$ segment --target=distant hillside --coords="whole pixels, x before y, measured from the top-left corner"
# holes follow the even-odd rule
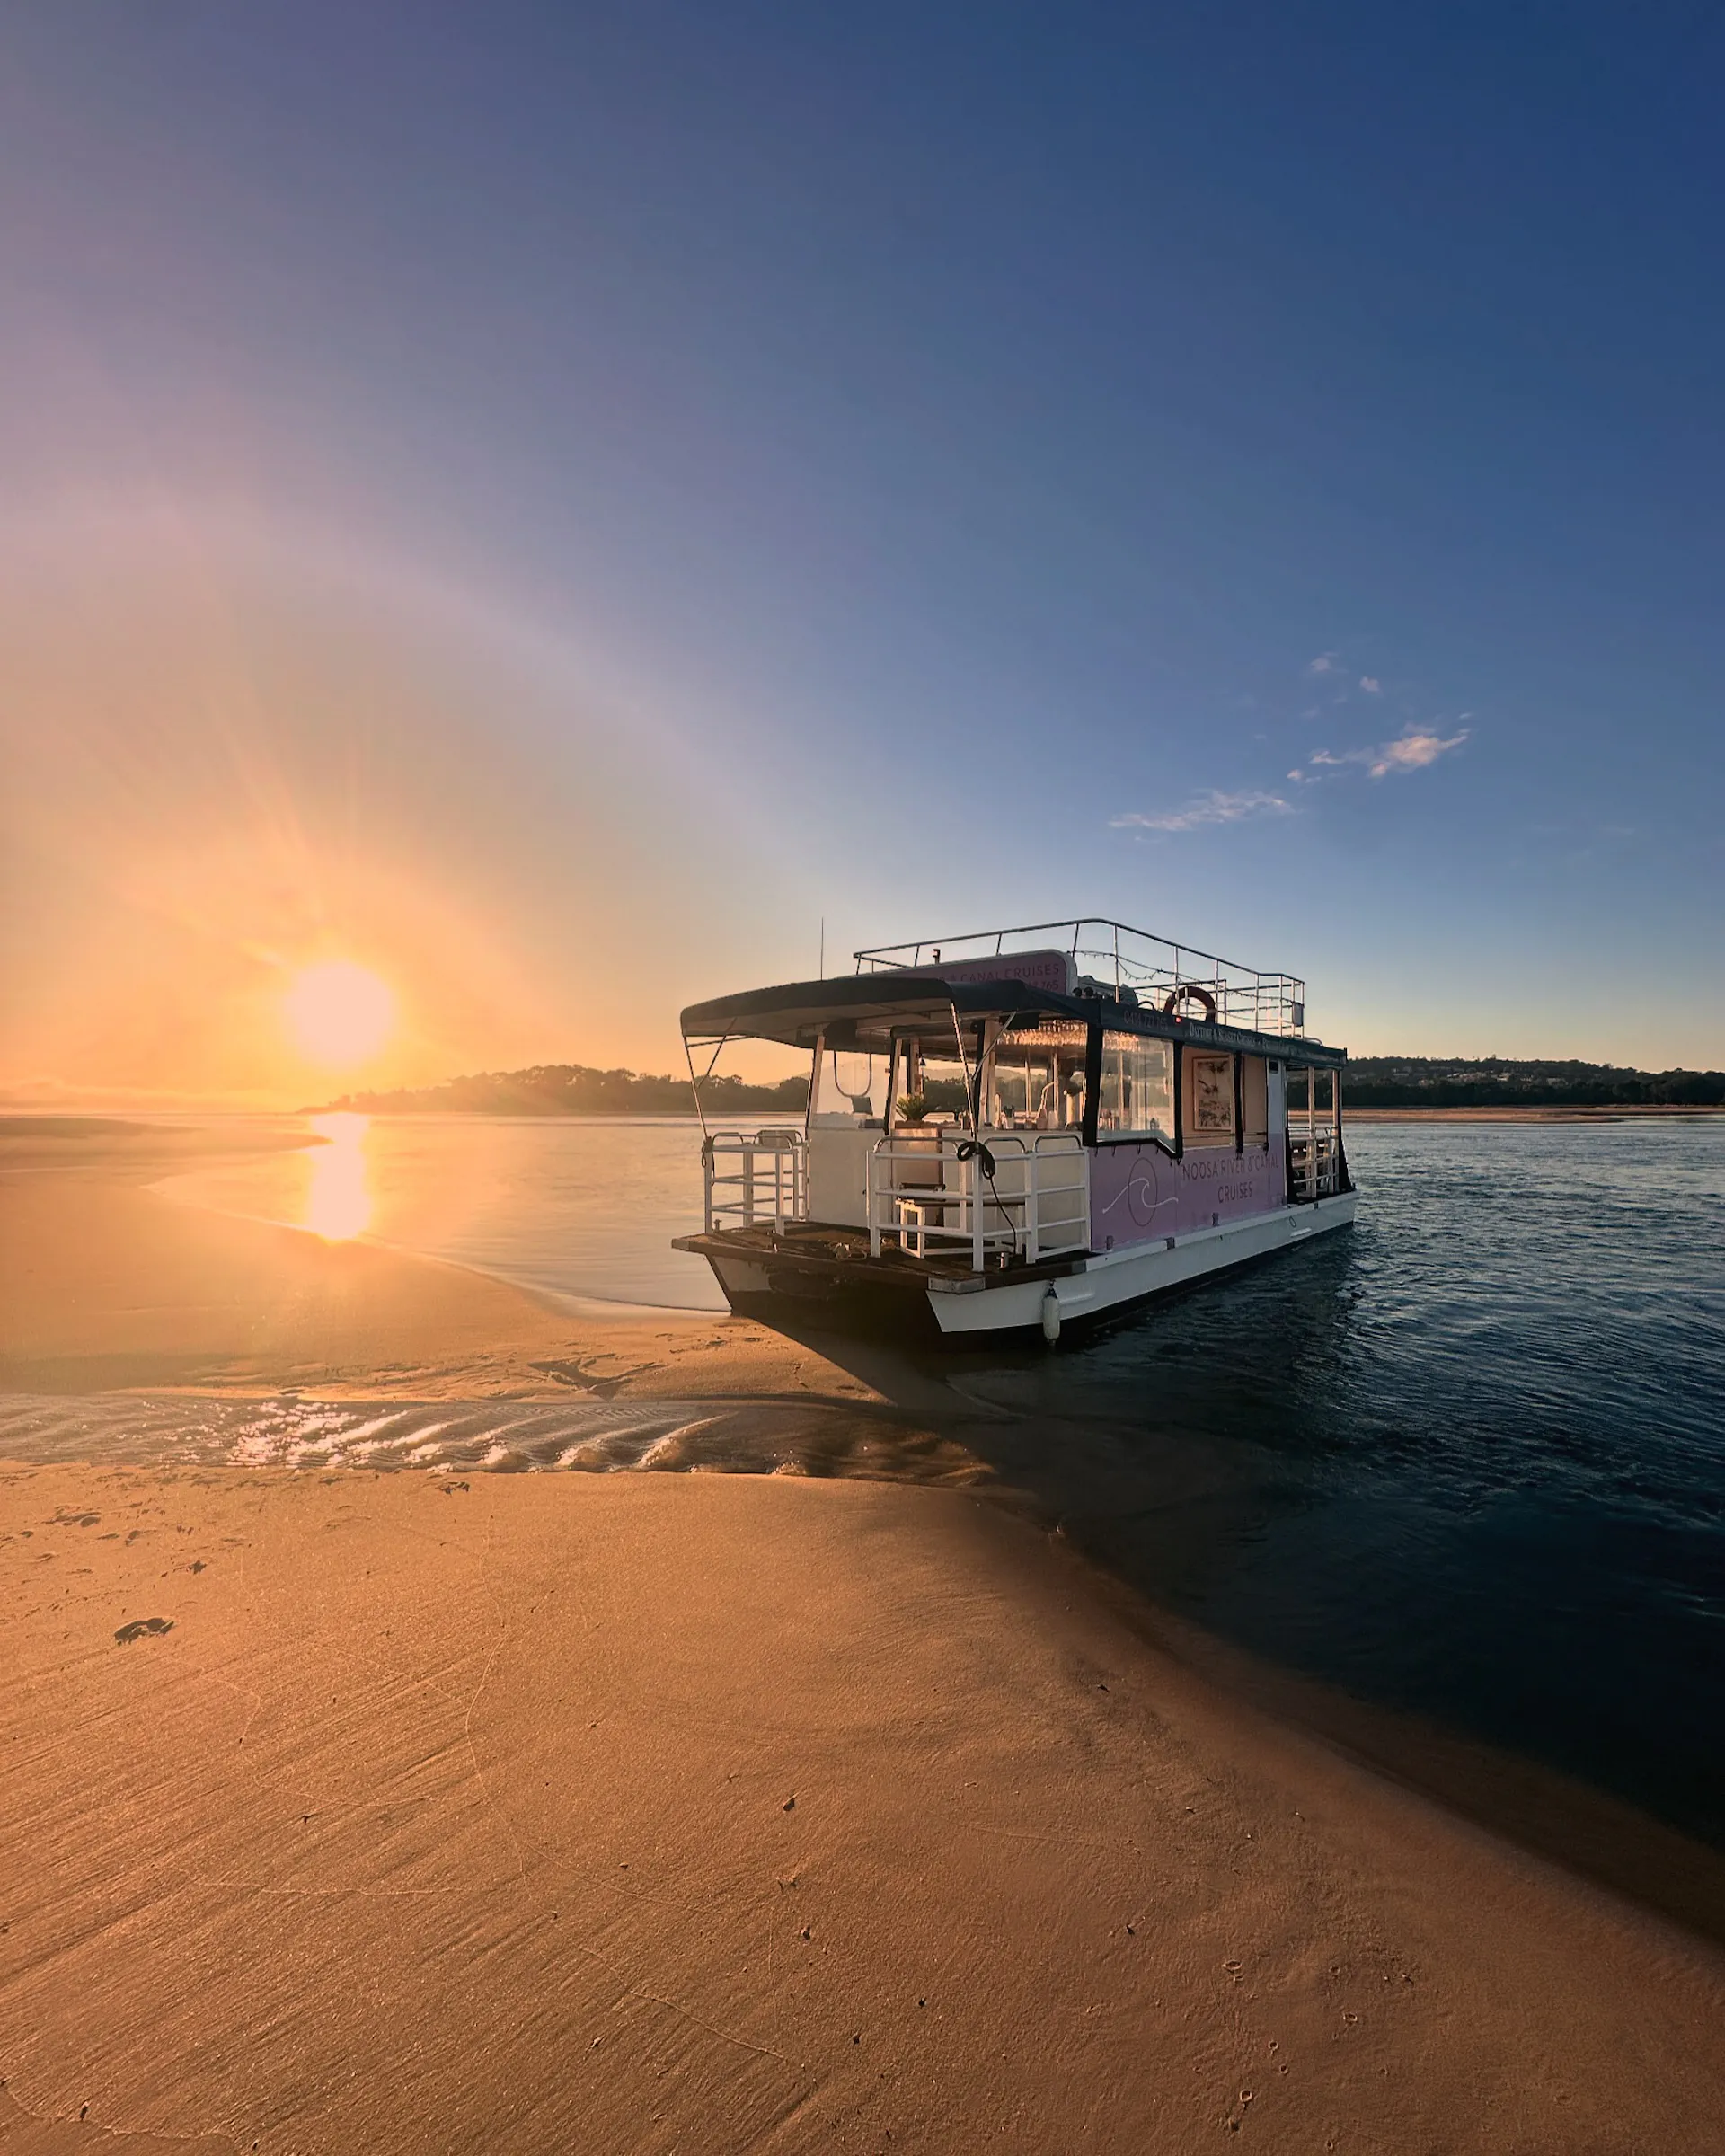
[[[1711,1106],[1725,1103],[1725,1073],[1676,1070],[1657,1073],[1574,1061],[1543,1061],[1500,1058],[1465,1058],[1350,1057],[1344,1074],[1343,1108],[1609,1107],[1637,1104]]]
[[[1574,1061],[1389,1057],[1350,1058],[1344,1081],[1344,1106],[1361,1108],[1602,1107],[1640,1105],[1725,1106],[1725,1073],[1676,1070],[1657,1073]],[[516,1115],[693,1115],[692,1094],[687,1078],[578,1065],[544,1065],[512,1072],[473,1074],[431,1088],[345,1095],[319,1109],[399,1114],[470,1112]],[[772,1085],[752,1084],[722,1074],[705,1082],[703,1099],[710,1115],[777,1113],[800,1117],[807,1105],[808,1080],[801,1074]]]
[[[510,1115],[694,1115],[693,1095],[687,1076],[639,1074],[625,1069],[604,1069],[578,1065],[544,1065],[513,1072],[477,1074],[429,1088],[344,1095],[316,1112],[344,1111],[392,1114],[483,1113]],[[735,1077],[719,1075],[703,1084],[703,1099],[709,1114],[756,1113],[802,1114],[807,1103],[808,1078],[799,1074],[774,1085],[750,1085]]]

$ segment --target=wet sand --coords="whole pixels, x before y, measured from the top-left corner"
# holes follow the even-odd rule
[[[0,1474],[0,1545],[13,1682],[0,1697],[12,1833],[0,1944],[0,2149],[73,2151],[168,2135],[259,2151],[445,2150],[1204,2149],[1243,2134],[1272,2150],[1619,2150],[1702,2146],[1725,2099],[1725,1961],[1688,1936],[1531,1858],[1279,1722],[1161,1649],[1057,1536],[976,1493],[794,1475],[506,1476],[142,1470],[90,1464]],[[865,1376],[737,1321],[588,1319],[448,1268],[187,1211],[143,1190],[146,1163],[0,1175],[0,1379],[5,1385],[369,1388],[560,1390],[554,1363],[635,1387],[878,1401]]]
[[[254,1391],[314,1388],[332,1397],[554,1399],[574,1393],[697,1396],[727,1392],[869,1397],[871,1389],[812,1350],[747,1321],[710,1313],[561,1304],[467,1269],[183,1206],[147,1188],[195,1159],[221,1157],[223,1135],[133,1127],[134,1135],[31,1138],[13,1123],[0,1151],[0,1389],[55,1393],[142,1387]]]

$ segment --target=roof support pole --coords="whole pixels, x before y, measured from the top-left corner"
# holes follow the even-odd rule
[[[950,1004],[955,1040],[965,1078],[967,1097],[971,1106],[971,1127],[974,1134],[979,1129],[979,1097],[981,1071],[979,1063],[974,1081],[964,1040],[961,1025],[955,1003]]]
[[[809,1139],[812,1131],[812,1120],[819,1085],[820,1069],[825,1043],[825,1029],[821,1029],[816,1035],[810,1072],[808,1100],[806,1104],[804,1131],[805,1142]]]
[[[712,1054],[705,1071],[697,1077],[694,1065],[692,1045],[687,1035],[683,1036],[686,1053],[698,1116],[703,1130],[703,1139],[709,1135],[702,1093],[702,1084],[710,1078],[730,1036],[727,1033],[721,1037]]]
[[[1183,1157],[1184,1144],[1183,1092],[1184,1089],[1184,1043],[1176,1039],[1172,1045],[1173,1097],[1173,1157],[1178,1161]]]

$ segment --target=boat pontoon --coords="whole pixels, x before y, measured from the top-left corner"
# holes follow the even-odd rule
[[[706,1258],[734,1310],[765,1312],[783,1302],[927,1310],[946,1335],[1038,1327],[1055,1339],[1064,1321],[1094,1316],[1351,1223],[1357,1201],[1341,1138],[1341,1051],[1307,1036],[1303,982],[1248,968],[1110,921],[1080,920],[860,952],[854,975],[743,992],[689,1007],[681,1021],[703,1135],[705,1230],[675,1245]],[[801,1127],[710,1128],[702,1091],[727,1045],[743,1039],[780,1043],[811,1055],[809,1100]]]

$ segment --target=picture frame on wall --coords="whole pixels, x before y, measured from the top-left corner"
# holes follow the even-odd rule
[[[1192,1127],[1195,1134],[1233,1134],[1234,1126],[1233,1057],[1226,1056],[1190,1055]]]

